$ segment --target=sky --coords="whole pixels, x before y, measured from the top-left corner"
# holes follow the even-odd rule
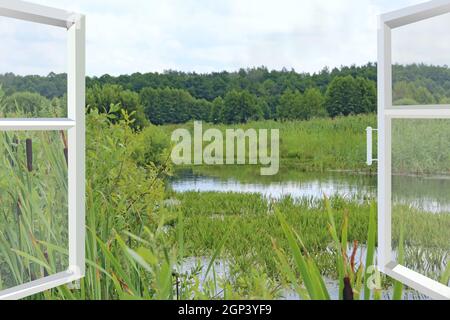
[[[87,14],[87,74],[99,76],[105,74],[113,75],[174,70],[203,73],[251,67],[264,65],[271,69],[294,69],[299,72],[318,72],[326,66],[330,68],[353,64],[360,65],[376,60],[377,14],[424,2],[423,0],[189,0],[33,0],[37,3]],[[66,71],[66,34],[65,30],[0,17],[0,38],[2,42],[0,53],[0,73],[35,74],[45,75],[52,71],[57,73]],[[409,28],[395,33],[394,58],[401,62],[415,62],[418,58],[427,63],[448,64],[446,50],[450,50],[450,40],[443,30],[449,30],[450,21],[447,17],[438,23],[426,25],[428,29]],[[429,28],[433,28],[433,34],[448,39],[440,41],[430,37]],[[415,48],[420,41],[420,49]]]

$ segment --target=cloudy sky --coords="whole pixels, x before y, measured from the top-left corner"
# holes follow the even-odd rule
[[[376,60],[376,42],[377,14],[419,3],[424,0],[196,0],[33,0],[37,3],[85,13],[88,19],[87,70],[89,75],[101,75],[107,73],[113,75],[141,72],[172,70],[207,72],[223,70],[236,70],[242,67],[266,65],[271,69],[292,68],[298,71],[316,72],[326,66],[331,67],[354,64],[362,64]],[[65,31],[49,27],[33,25],[0,17],[0,38],[2,42],[0,53],[0,73],[12,71],[21,74],[46,74],[52,71],[65,72]],[[419,57],[426,61],[432,55],[419,49],[414,56],[411,44],[422,40],[423,47],[433,45],[433,62],[445,65],[447,57],[445,50],[449,41],[431,41],[428,33],[420,33],[420,30],[407,29],[394,34],[402,54],[395,57],[408,63]],[[440,22],[449,26],[448,18]],[[438,29],[446,36],[443,28]]]

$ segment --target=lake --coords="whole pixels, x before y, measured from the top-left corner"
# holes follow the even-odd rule
[[[236,168],[224,167],[223,170],[196,171],[186,169],[177,171],[175,175],[170,182],[172,189],[177,192],[224,192],[255,193],[260,194],[269,199],[278,199],[289,196],[295,199],[306,197],[317,199],[322,199],[324,195],[328,197],[337,196],[354,199],[361,201],[375,198],[377,189],[377,179],[376,175],[331,172],[323,173],[305,173],[294,170],[282,170],[279,175],[272,177],[261,177],[255,170],[253,173],[246,168]],[[450,212],[450,177],[438,176],[393,176],[393,203],[405,204],[418,209],[434,213],[445,212]]]

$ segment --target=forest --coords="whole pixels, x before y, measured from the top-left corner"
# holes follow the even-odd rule
[[[123,108],[136,117],[135,127],[146,127],[150,122],[156,125],[185,123],[191,120],[201,120],[213,123],[236,124],[259,120],[308,120],[314,118],[332,117],[374,113],[376,109],[376,64],[369,63],[363,66],[353,66],[331,69],[325,68],[316,74],[299,73],[294,70],[271,71],[264,67],[242,69],[237,72],[223,72],[207,74],[188,73],[173,71],[167,71],[163,73],[136,73],[131,75],[91,77],[87,77],[87,103],[89,107],[104,110],[112,104],[120,103]],[[446,66],[433,66],[420,64],[394,65],[394,105],[432,104],[445,104],[450,102],[450,69]],[[8,73],[0,76],[0,83],[5,94],[10,97],[10,105],[16,99],[29,101],[33,94],[39,94],[40,106],[43,98],[48,99],[47,105],[55,104],[57,97],[63,104],[66,88],[66,75],[51,73],[46,76],[20,76]]]

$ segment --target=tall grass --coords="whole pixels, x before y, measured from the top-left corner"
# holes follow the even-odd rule
[[[50,243],[56,246],[66,248],[68,244],[67,201],[67,165],[64,154],[64,146],[59,132],[3,132],[0,147],[0,202],[1,206],[0,223],[0,289],[4,289],[21,284],[63,271],[68,267],[67,257],[45,244]]]
[[[203,131],[213,127],[224,132],[228,129],[269,129],[280,129],[280,146],[281,168],[294,166],[301,171],[318,172],[332,170],[344,170],[369,171],[373,169],[366,166],[364,161],[366,154],[366,146],[365,131],[368,126],[376,127],[376,115],[362,115],[360,116],[341,117],[334,119],[316,119],[309,121],[296,121],[288,122],[266,121],[251,122],[246,124],[233,126],[204,124]],[[182,125],[168,125],[162,127],[168,136],[176,129],[181,127],[193,131],[193,122]]]
[[[369,280],[372,275],[368,270],[370,269],[376,272],[374,268],[375,236],[376,232],[375,211],[375,206],[372,204],[370,208],[370,220],[366,248],[367,252],[365,266],[362,261],[357,262],[355,259],[358,248],[358,242],[354,241],[351,256],[348,256],[348,215],[345,214],[340,233],[337,229],[332,209],[329,201],[325,198],[325,205],[329,220],[328,227],[331,236],[334,242],[333,246],[336,251],[336,265],[338,270],[339,292],[339,300],[359,300],[364,286],[364,293],[363,297],[367,300],[371,299],[371,290],[374,290],[374,299],[380,299],[379,292],[381,287],[370,288]],[[288,256],[282,250],[275,247],[283,274],[287,276],[296,289],[300,297],[305,299],[322,300],[330,300],[330,295],[317,265],[307,248],[303,243],[301,238],[287,223],[283,214],[279,213],[277,215],[289,244],[290,253],[294,258],[294,268],[288,264]],[[295,275],[297,272],[301,275],[298,279]]]
[[[173,195],[178,201],[175,207],[184,212],[185,238],[186,242],[185,254],[190,257],[210,256],[222,239],[222,235],[230,230],[231,234],[226,241],[222,258],[233,264],[235,274],[244,274],[251,266],[258,265],[273,279],[279,278],[279,269],[276,260],[277,256],[270,244],[275,239],[278,248],[288,252],[289,245],[275,212],[282,212],[287,224],[300,235],[303,245],[314,258],[322,274],[335,279],[340,278],[342,287],[345,270],[342,266],[337,267],[341,260],[336,255],[342,251],[337,249],[336,238],[347,239],[350,245],[346,246],[345,254],[348,261],[352,261],[354,240],[359,244],[359,248],[366,256],[366,266],[375,265],[375,251],[371,250],[376,244],[376,212],[374,204],[365,203],[337,197],[328,200],[332,211],[336,234],[331,234],[328,226],[330,222],[329,210],[323,201],[305,198],[296,200],[289,198],[268,202],[263,196],[255,194],[221,193],[205,193],[190,192]],[[403,206],[403,210],[395,211],[394,221],[404,221],[404,238],[413,237],[423,245],[420,251],[425,254],[438,256],[447,245],[447,236],[441,233],[450,222],[450,217],[446,214],[431,214]],[[424,272],[430,269],[443,271],[441,261],[437,259],[417,264]],[[411,247],[405,242],[405,262],[411,264],[416,262],[417,248]],[[393,243],[396,247],[401,241],[397,229],[402,225],[394,222]],[[345,224],[345,234],[339,232]],[[374,271],[366,267],[363,273]],[[368,296],[368,290],[364,296]]]

